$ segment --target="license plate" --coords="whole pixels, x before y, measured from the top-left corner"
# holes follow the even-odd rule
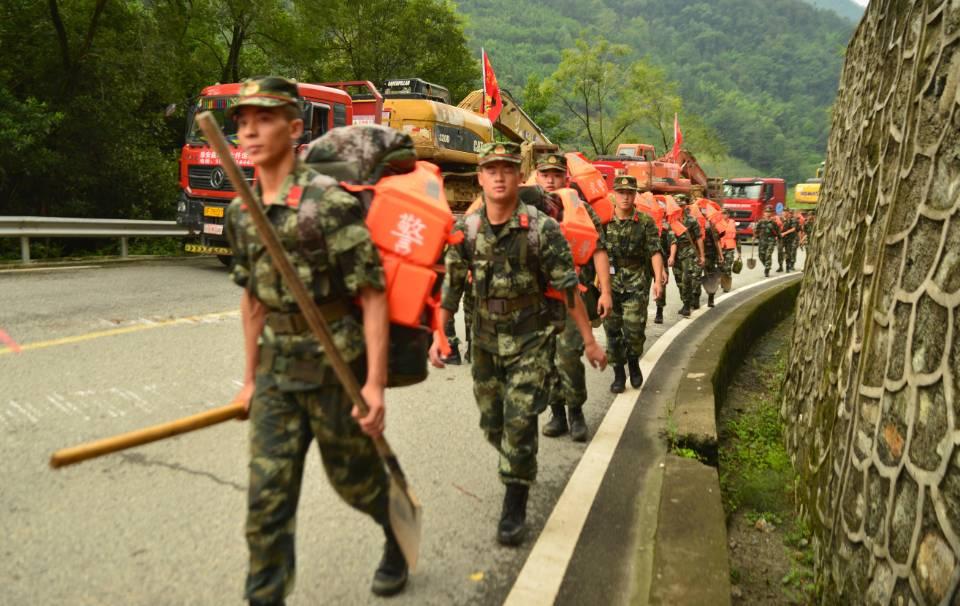
[[[204,208],[204,216],[211,217],[224,217],[224,208],[222,207],[208,206]]]
[[[223,225],[217,224],[203,224],[203,231],[205,234],[222,235],[223,231]]]

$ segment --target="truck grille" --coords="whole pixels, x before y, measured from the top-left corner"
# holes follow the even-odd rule
[[[728,209],[731,217],[736,220],[736,219],[743,220],[748,220],[751,218],[752,212],[748,210],[736,210]]]
[[[235,190],[221,166],[195,165],[188,166],[188,181],[191,189],[231,192]],[[248,183],[252,184],[254,176],[254,169],[251,167],[242,167],[242,170]]]

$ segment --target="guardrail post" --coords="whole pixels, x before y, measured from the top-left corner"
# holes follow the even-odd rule
[[[128,257],[128,237],[121,237],[121,257]]]
[[[29,237],[25,236],[20,237],[21,245],[21,255],[23,263],[30,263],[30,250]]]

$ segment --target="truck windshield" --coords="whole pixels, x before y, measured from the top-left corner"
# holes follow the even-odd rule
[[[193,107],[188,117],[186,143],[193,145],[202,145],[207,142],[195,119],[197,114],[203,111],[211,111],[221,126],[228,141],[233,145],[237,145],[236,123],[226,117],[226,109],[237,100],[237,96],[213,96],[209,97],[201,97]]]
[[[744,184],[732,183],[724,183],[724,195],[726,198],[749,199],[759,199],[761,194],[762,184],[756,184],[748,183]]]

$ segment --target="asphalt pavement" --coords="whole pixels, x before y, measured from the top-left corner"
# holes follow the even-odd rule
[[[238,306],[240,292],[215,258],[190,259],[0,272],[0,537],[0,604],[241,604],[247,557],[244,535],[248,453],[246,424],[236,421],[57,471],[46,464],[55,449],[167,421],[229,403],[239,387],[243,362]],[[586,447],[567,438],[540,440],[540,477],[531,493],[528,541],[518,549],[499,547],[494,538],[503,492],[496,471],[498,458],[479,431],[468,365],[432,371],[425,384],[387,391],[387,434],[425,508],[421,565],[396,604],[500,604],[505,599]],[[382,532],[371,521],[340,502],[328,485],[316,454],[309,455],[297,523],[297,586],[288,604],[376,604],[368,585],[382,551]],[[596,429],[614,398],[608,389],[613,373],[587,369],[590,398],[585,410],[591,432]],[[648,324],[648,348],[677,321],[678,293],[670,282],[666,325]],[[762,279],[762,269],[745,270],[734,281],[734,287]]]

